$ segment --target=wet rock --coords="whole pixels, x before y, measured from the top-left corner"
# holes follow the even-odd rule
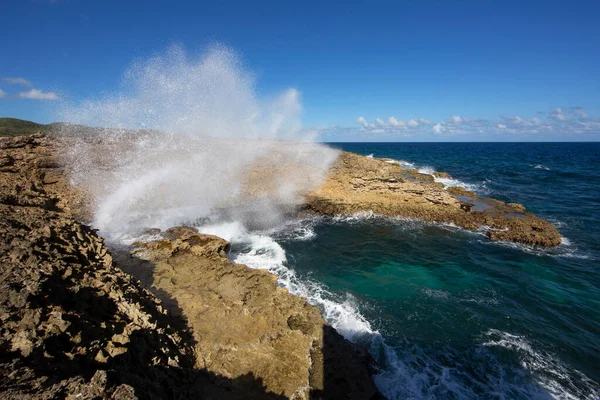
[[[76,219],[89,214],[90,203],[86,201],[86,195],[72,188],[60,164],[49,161],[65,144],[45,137],[27,137],[0,141],[0,160],[10,159],[17,173],[0,171],[0,391],[2,398],[61,398],[152,399],[156,398],[275,399],[284,395],[295,398],[379,398],[370,375],[372,362],[361,348],[350,344],[325,324],[316,308],[277,286],[275,275],[231,263],[227,258],[229,243],[217,237],[198,234],[193,228],[179,227],[162,232],[162,239],[138,246],[150,262],[131,256],[134,269],[150,268],[148,287],[162,298],[162,302],[116,265],[102,238]],[[48,175],[56,178],[49,184]]]
[[[291,295],[284,289],[277,286],[277,277],[264,270],[254,270],[227,260],[228,242],[215,236],[200,234],[191,227],[176,227],[162,233],[163,239],[135,244],[134,257],[129,261],[135,265],[137,257],[149,262],[153,269],[153,288],[175,299],[178,308],[171,310],[185,317],[194,332],[196,354],[201,354],[196,366],[224,376],[233,377],[250,374],[261,380],[268,391],[281,394],[289,398],[313,398],[311,394],[330,391],[340,398],[378,398],[379,394],[370,377],[371,360],[361,348],[348,342],[327,325],[316,308],[308,304],[305,299]]]
[[[314,213],[327,215],[348,214],[371,211],[378,214],[389,216],[413,218],[431,222],[452,223],[465,229],[475,230],[485,226],[491,226],[495,228],[488,231],[487,236],[492,240],[510,241],[532,245],[547,246],[555,246],[561,243],[561,235],[553,225],[525,211],[525,207],[515,203],[506,203],[492,199],[478,198],[477,194],[460,187],[450,187],[446,191],[440,183],[434,183],[431,175],[426,178],[415,170],[406,170],[397,165],[380,160],[343,152],[331,169],[324,183],[317,189],[307,195],[304,210]],[[374,183],[399,176],[411,178],[399,181],[392,186],[383,186]],[[486,207],[479,207],[473,203],[475,199]],[[447,176],[438,172],[438,177]]]
[[[433,174],[433,176],[437,178],[448,179],[452,179],[452,178],[448,173],[444,172],[435,171]]]
[[[462,187],[456,186],[452,186],[448,188],[447,187],[447,192],[454,196],[458,196],[472,198],[470,199],[475,199],[479,196],[474,192],[470,191]]]

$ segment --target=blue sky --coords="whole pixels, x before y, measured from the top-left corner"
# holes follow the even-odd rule
[[[537,140],[600,140],[600,2],[472,1],[320,2],[208,2],[43,0],[4,0],[0,17],[0,115],[28,119],[45,123],[54,120],[54,110],[61,101],[78,101],[118,89],[124,69],[136,58],[145,58],[178,42],[192,53],[200,53],[213,42],[221,42],[239,51],[245,63],[256,75],[259,94],[269,95],[293,86],[302,93],[304,127],[318,129],[324,140],[408,141]]]

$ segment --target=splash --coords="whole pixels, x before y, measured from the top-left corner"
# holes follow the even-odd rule
[[[314,135],[301,129],[300,114],[302,109],[298,90],[289,89],[275,96],[264,98],[257,96],[254,76],[248,72],[235,52],[223,46],[214,46],[196,60],[178,46],[173,46],[165,54],[134,62],[124,75],[121,92],[66,106],[59,113],[59,119],[73,123],[61,125],[61,133],[77,137],[72,151],[67,156],[74,182],[90,193],[95,201],[94,225],[106,236],[117,237],[152,227],[164,228],[183,223],[192,223],[215,215],[243,222],[248,225],[266,225],[278,223],[285,212],[299,203],[302,194],[318,186],[338,152],[310,141]]]

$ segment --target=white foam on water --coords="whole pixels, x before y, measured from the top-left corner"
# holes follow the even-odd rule
[[[467,183],[457,179],[440,177],[436,176],[435,173],[437,172],[433,167],[429,166],[425,166],[417,169],[418,173],[430,175],[434,178],[434,181],[444,184],[445,189],[452,187],[461,187],[467,190],[480,193],[485,193],[487,190],[486,183],[493,181],[486,179],[480,184],[473,184]]]
[[[568,225],[567,223],[557,219],[553,218],[546,218],[549,222],[553,224],[556,228],[561,228],[568,227]]]
[[[417,169],[418,172],[422,174],[432,175],[432,177],[435,171],[436,173],[435,169],[429,166],[425,166]]]
[[[491,241],[486,239],[478,242],[485,245],[500,246],[521,251],[533,255],[541,257],[544,256],[559,257],[579,259],[590,260],[595,260],[594,256],[584,253],[566,237],[561,237],[561,244],[556,247],[538,247],[525,244],[506,241]],[[484,233],[486,229],[484,228],[477,231],[479,233]]]
[[[443,183],[446,189],[450,187],[461,187],[467,190],[483,194],[488,191],[486,184],[492,182],[492,180],[486,178],[481,184],[470,184],[454,178],[443,178],[435,176],[435,172],[437,172],[432,166],[424,166],[417,168],[414,163],[408,162],[403,160],[399,160],[388,158],[382,158],[382,160],[388,163],[398,165],[403,168],[410,169],[416,168],[419,173],[433,176],[435,182]]]
[[[349,223],[349,224],[362,222],[376,218],[382,218],[378,215],[373,212],[374,211],[368,210],[370,211],[363,211],[352,214],[342,214],[333,216],[333,221],[338,222]]]
[[[306,298],[309,303],[316,306],[320,309],[325,320],[342,335],[348,340],[361,344],[368,348],[373,355],[383,360],[383,365],[380,373],[375,376],[374,380],[383,394],[388,398],[398,398],[400,384],[396,378],[403,377],[405,382],[411,383],[414,379],[403,371],[397,370],[404,368],[402,362],[398,359],[394,349],[388,346],[380,333],[372,328],[371,324],[362,315],[357,301],[351,294],[347,293],[343,297],[337,296],[329,291],[320,283],[306,279],[302,280],[298,277],[293,269],[288,266],[285,251],[273,238],[264,234],[253,233],[246,230],[240,222],[230,222],[198,227],[199,232],[216,235],[230,241],[234,245],[246,248],[233,257],[234,262],[244,264],[251,268],[268,270],[278,276],[278,283],[287,289],[292,294]],[[308,220],[302,220],[302,224],[309,222]],[[291,224],[292,230],[298,227]]]
[[[465,183],[465,182],[456,179],[450,178],[442,178],[434,176],[435,182],[439,182],[444,184],[445,188],[452,187],[462,187],[469,191],[478,192],[483,192],[484,184],[481,185]]]
[[[388,345],[385,339],[361,313],[359,301],[350,294],[337,295],[329,291],[324,285],[306,278],[301,279],[287,261],[285,250],[272,236],[293,240],[307,240],[303,229],[313,232],[316,225],[326,220],[336,223],[351,224],[380,217],[372,213],[363,213],[352,216],[331,218],[318,217],[289,221],[283,226],[263,232],[250,232],[238,221],[205,225],[198,227],[199,232],[223,237],[241,250],[233,254],[233,261],[258,269],[264,269],[278,276],[278,283],[292,294],[306,298],[309,303],[318,307],[326,321],[348,340],[365,346],[379,363],[378,372],[372,377],[379,390],[387,399],[473,398],[478,398],[482,392],[498,398],[512,398],[517,397],[541,399],[557,398],[564,399],[584,398],[582,391],[578,392],[569,379],[570,370],[552,357],[538,352],[524,338],[492,330],[485,335],[482,347],[487,348],[502,347],[523,352],[522,367],[534,374],[537,380],[533,382],[499,361],[493,353],[483,353],[477,356],[478,349],[469,350],[469,356],[482,357],[482,367],[486,372],[482,381],[468,376],[454,366],[449,366],[437,356],[407,341],[398,347]],[[427,291],[426,296],[449,300],[447,293]],[[517,374],[517,378],[505,379],[508,374]],[[588,388],[595,384],[580,375],[585,382],[590,382]],[[476,301],[468,299],[456,299],[460,301]],[[383,220],[394,221],[390,217]]]
[[[414,168],[416,164],[402,160],[398,160],[389,158],[382,158],[382,160],[388,163],[398,165],[404,168]]]
[[[375,375],[374,379],[381,392],[389,399],[419,399],[452,398],[466,399],[487,398],[510,399],[516,398],[539,399],[585,399],[596,400],[599,393],[599,386],[582,373],[569,368],[553,355],[538,350],[523,337],[492,329],[483,335],[481,346],[470,349],[465,353],[449,347],[425,350],[416,345],[406,341],[394,349],[384,344],[379,348],[384,356],[384,364],[381,372]],[[509,366],[497,356],[498,349],[515,353],[520,361],[520,365]],[[476,371],[474,375],[462,373],[460,366],[464,361],[458,361],[465,356],[469,358],[468,363],[472,363]],[[436,350],[440,352],[435,355],[428,354]],[[583,382],[585,387],[580,387],[578,382]]]
[[[347,295],[345,299],[335,299],[334,295],[317,282],[300,280],[293,269],[289,268],[284,249],[270,236],[263,234],[249,232],[239,221],[219,224],[202,226],[197,228],[199,232],[219,236],[234,244],[246,248],[234,257],[234,262],[246,265],[251,268],[267,270],[277,275],[279,284],[287,289],[292,294],[306,298],[310,303],[320,308],[325,319],[341,334],[349,340],[357,340],[360,335],[378,335],[371,327],[369,323],[360,313],[355,300],[351,295]]]
[[[374,158],[374,154],[372,153],[370,154],[365,157],[370,158],[372,158],[370,159]]]
[[[490,329],[483,336],[483,346],[508,350],[517,354],[523,368],[531,374],[539,385],[543,387],[552,398],[573,400],[580,399],[597,399],[600,394],[600,387],[580,371],[565,366],[559,358],[554,355],[541,350],[535,349],[525,336],[517,335],[494,329]],[[578,380],[586,383],[586,389],[581,388],[579,384],[573,380],[572,376],[577,376]]]
[[[485,181],[480,185],[466,183],[458,179],[450,178],[439,177],[435,175],[437,171],[432,167],[426,166],[418,169],[419,173],[430,175],[434,178],[434,181],[444,184],[445,188],[454,187],[461,187],[467,190],[475,192],[482,192],[485,188]]]
[[[315,230],[315,226],[325,217],[315,216],[307,218],[286,220],[283,224],[263,232],[266,235],[280,239],[299,241],[307,241],[314,240],[317,236]]]
[[[549,168],[544,166],[544,165],[539,164],[534,166],[532,165],[533,168],[538,169],[542,169],[548,171],[551,169]]]

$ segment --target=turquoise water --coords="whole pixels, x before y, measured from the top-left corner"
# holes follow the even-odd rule
[[[467,232],[454,227],[365,215],[346,218],[309,218],[260,235],[271,238],[284,253],[279,255],[284,266],[275,269],[284,285],[320,307],[329,321],[350,339],[368,346],[382,369],[375,378],[382,392],[389,398],[598,398],[600,394],[600,275],[597,269],[600,256],[600,144],[334,144],[333,146],[357,153],[406,161],[418,168],[450,172],[455,180],[452,184],[464,185],[484,195],[523,204],[530,210],[554,223],[565,238],[562,245],[554,249],[540,249],[504,243],[491,243],[480,233]],[[247,244],[234,246],[241,262],[257,248]]]

